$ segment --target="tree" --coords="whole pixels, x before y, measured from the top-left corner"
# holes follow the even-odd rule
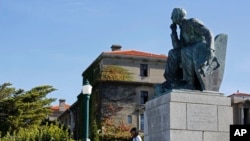
[[[17,89],[13,87],[10,86],[13,85],[9,83],[5,83],[1,85],[0,86],[0,118],[1,126],[0,131],[4,136],[8,131],[11,132],[9,133],[18,132],[19,129],[24,128],[30,128],[34,127],[39,126],[42,121],[43,120],[44,120],[51,111],[49,107],[50,107],[51,102],[55,101],[55,99],[53,98],[46,98],[47,95],[52,92],[56,90],[56,89],[51,86],[47,85],[43,86],[39,86],[35,87],[28,91],[25,91],[21,89]]]

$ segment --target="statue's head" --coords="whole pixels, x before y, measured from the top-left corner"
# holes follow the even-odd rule
[[[173,22],[174,23],[179,24],[182,19],[184,19],[187,13],[185,9],[181,8],[174,8],[172,12],[171,18]]]

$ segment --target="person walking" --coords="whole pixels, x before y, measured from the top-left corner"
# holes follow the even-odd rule
[[[133,127],[130,131],[132,137],[132,141],[142,141],[141,136],[140,138],[139,132],[138,132],[136,127]]]

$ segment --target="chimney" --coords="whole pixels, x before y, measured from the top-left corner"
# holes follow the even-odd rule
[[[65,111],[65,99],[59,99],[59,111]]]
[[[114,51],[121,51],[122,46],[117,44],[113,44],[111,47],[111,50]]]

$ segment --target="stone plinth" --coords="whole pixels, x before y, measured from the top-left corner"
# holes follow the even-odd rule
[[[172,90],[166,94],[151,100],[146,103],[145,120],[145,129],[144,133],[145,137],[145,141],[229,141],[229,125],[233,123],[233,118],[231,104],[231,99],[227,97],[223,96],[223,94],[214,92],[188,91],[190,90]]]

